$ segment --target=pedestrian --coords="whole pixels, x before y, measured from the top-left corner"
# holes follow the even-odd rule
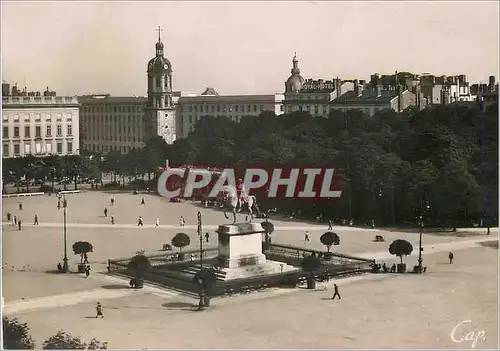
[[[449,263],[451,264],[453,263],[454,255],[452,252],[450,252],[448,258],[449,256]]]
[[[99,301],[96,306],[96,311],[97,313],[95,318],[98,318],[100,316],[101,318],[105,318],[104,317],[102,309],[102,306]]]
[[[12,224],[13,226],[17,225],[17,217],[15,216],[13,216],[12,220]]]
[[[110,199],[111,206],[113,206],[115,201],[114,197],[112,196]]]
[[[333,225],[332,220],[329,220],[328,223],[329,225],[328,230],[333,230]]]
[[[23,206],[22,203],[19,203],[19,210],[23,210]]]
[[[142,196],[141,203],[139,204],[144,205],[145,205],[145,198],[143,197]]]
[[[111,224],[114,225],[115,223],[115,219],[114,215],[111,215]]]
[[[305,233],[304,240],[305,242],[309,242],[310,240],[309,236],[309,232],[307,230]]]
[[[61,208],[61,203],[59,198],[57,204],[57,209],[60,210]]]
[[[142,216],[139,216],[138,221],[138,226],[143,226],[143,220]]]
[[[91,269],[89,265],[87,267],[86,265],[85,272],[86,278],[88,278],[90,274],[90,271]]]
[[[34,225],[38,225],[39,224],[38,219],[38,217],[36,213],[34,216]]]
[[[371,229],[375,229],[375,222],[372,218],[371,222],[370,227],[371,225]]]
[[[190,257],[191,261],[191,262],[195,261],[195,257],[194,253],[191,253]]]
[[[108,211],[106,207],[104,210],[104,216],[107,217]]]
[[[206,232],[205,235],[206,243],[210,242],[209,241],[210,236],[208,232]]]
[[[22,224],[21,220],[18,220],[18,230],[21,231],[22,229]]]
[[[331,299],[336,299],[334,298],[338,296],[339,300],[341,299],[341,296],[340,296],[337,284],[334,284],[334,293]]]
[[[156,220],[156,222],[155,227],[158,228],[160,224],[160,221],[158,217]]]
[[[185,226],[186,221],[185,220],[183,216],[181,216],[180,219],[180,226]]]
[[[7,221],[11,221],[11,217],[12,218],[10,211],[9,213],[8,211],[6,215]]]

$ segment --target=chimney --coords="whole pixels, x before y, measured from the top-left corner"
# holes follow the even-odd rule
[[[488,87],[490,92],[494,92],[495,90],[495,76],[491,75],[493,76],[489,76],[489,83]]]

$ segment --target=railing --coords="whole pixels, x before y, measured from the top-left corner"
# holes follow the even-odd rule
[[[7,194],[2,194],[3,199],[4,198],[19,197],[34,196],[38,196],[45,195],[45,193],[43,192],[35,192],[31,193],[25,193]]]

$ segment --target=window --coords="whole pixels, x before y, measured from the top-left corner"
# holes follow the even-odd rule
[[[24,136],[25,138],[29,138],[30,136],[30,126],[25,126]]]
[[[18,144],[14,144],[14,155],[19,155],[20,153],[20,145]]]
[[[9,154],[9,144],[3,144],[3,156],[8,156]]]
[[[57,144],[57,152],[58,154],[62,154],[62,144],[63,143],[59,142]]]
[[[57,114],[57,120],[60,121],[61,121],[62,117],[61,114]]]
[[[67,120],[70,121],[72,121],[72,114],[68,114],[67,116]]]
[[[73,125],[69,124],[67,126],[67,136],[72,136],[72,126]]]
[[[30,154],[31,152],[31,144],[27,143],[25,143],[24,146],[24,153],[26,154]]]
[[[58,137],[62,136],[62,125],[58,124],[57,127],[57,135]]]
[[[49,112],[46,116],[46,120],[49,121],[51,121],[51,115]]]
[[[250,112],[251,110],[251,105],[247,105],[247,112]]]
[[[36,154],[38,154],[42,153],[42,149],[40,141],[39,143],[38,141],[35,145],[35,150]]]
[[[3,138],[8,138],[9,136],[9,128],[7,127],[3,127]]]
[[[19,137],[19,127],[15,126],[14,129],[14,137]]]
[[[14,116],[14,121],[17,121],[15,122],[19,121],[19,117],[16,113]]]
[[[26,121],[30,121],[30,117],[29,114],[25,114],[24,119]]]
[[[5,114],[4,112],[3,117],[3,121],[8,121],[8,114]]]
[[[215,112],[215,108],[213,104],[211,107],[211,112],[214,113]]]
[[[46,128],[46,137],[50,137],[52,136],[51,129],[51,125],[47,125]]]
[[[67,153],[73,153],[73,149],[72,142],[68,142],[67,145]]]
[[[284,106],[282,105],[280,105],[280,111],[284,112],[282,111],[284,111]]]
[[[41,126],[36,126],[35,129],[35,137],[41,137]]]
[[[53,153],[52,152],[52,144],[51,142],[47,142],[46,145],[46,152],[49,154]]]

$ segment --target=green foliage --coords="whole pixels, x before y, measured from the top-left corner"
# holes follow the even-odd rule
[[[17,319],[13,319],[3,316],[3,349],[35,349],[35,343],[29,333],[29,326],[25,323],[20,323]]]
[[[151,266],[150,260],[145,256],[142,254],[136,254],[131,260],[128,264],[127,267],[129,270],[133,271],[139,276],[143,275],[145,273],[150,270]]]
[[[85,349],[92,350],[107,349],[107,342],[101,342],[94,337],[88,344],[83,340],[81,338],[72,336],[72,335],[61,330],[59,330],[56,334],[52,336],[43,343],[43,349],[53,350],[58,349],[74,350]]]
[[[401,263],[403,263],[402,258],[403,256],[407,256],[411,254],[413,250],[413,247],[411,243],[405,240],[399,239],[397,239],[390,244],[389,249],[389,253],[398,257],[400,257],[401,261]]]
[[[321,243],[327,247],[328,252],[330,252],[330,249],[332,245],[338,245],[340,244],[340,240],[339,235],[335,233],[330,231],[325,233],[320,237],[320,239]]]
[[[179,248],[181,252],[182,250],[182,249],[190,244],[190,238],[187,234],[183,233],[178,233],[173,237],[171,242],[173,246]]]
[[[83,264],[84,259],[84,255],[93,252],[93,246],[89,242],[79,241],[78,241],[73,244],[72,248],[75,255],[80,255],[81,257],[81,261]]]
[[[318,258],[314,253],[310,255],[303,258],[301,262],[301,266],[303,270],[308,271],[313,271],[321,267],[321,263],[319,258]]]
[[[205,289],[207,289],[216,284],[217,280],[216,271],[212,268],[203,268],[203,269],[197,272],[193,278],[193,282],[197,284],[202,284]]]

